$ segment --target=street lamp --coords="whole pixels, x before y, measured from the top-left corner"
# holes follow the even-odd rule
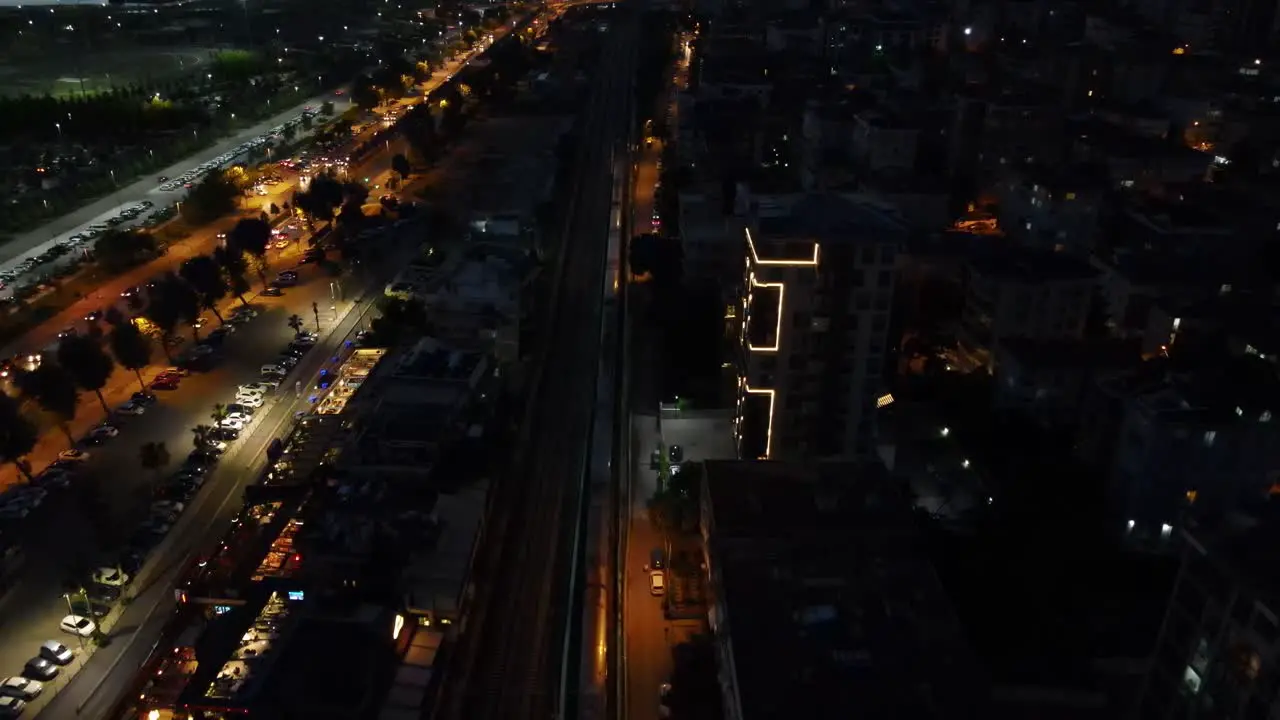
[[[60,123],[55,122],[55,127],[58,133],[59,141],[61,141],[63,137],[61,125]]]

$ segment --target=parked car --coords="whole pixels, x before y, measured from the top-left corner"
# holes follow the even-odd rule
[[[85,617],[77,615],[67,615],[61,621],[59,626],[62,631],[82,637],[87,637],[92,635],[96,629],[96,624],[91,620]]]
[[[92,581],[99,584],[111,586],[122,586],[128,583],[130,577],[115,567],[100,567],[92,573]]]
[[[42,643],[39,650],[39,656],[61,665],[69,664],[72,660],[74,656],[73,652],[64,644],[57,640],[47,640]]]
[[[48,659],[41,657],[34,657],[25,664],[23,672],[24,676],[43,681],[51,680],[58,675],[59,669],[57,665]]]
[[[26,705],[26,701],[22,699],[14,697],[4,697],[0,699],[0,717],[15,718],[21,715],[25,709]]]
[[[43,690],[43,682],[15,676],[0,679],[0,695],[10,698],[16,698],[22,700],[31,700],[40,695]]]

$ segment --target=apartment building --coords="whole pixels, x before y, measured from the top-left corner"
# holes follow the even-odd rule
[[[888,209],[865,200],[830,194],[805,195],[784,210],[766,215],[753,206],[745,219],[743,273],[740,303],[735,309],[740,319],[739,390],[736,433],[741,457],[782,459],[866,457],[874,452],[874,411],[884,391],[882,381],[895,276],[895,259],[906,238],[906,228]]]
[[[1280,466],[1280,427],[1272,418],[1280,402],[1280,390],[1269,362],[1248,355],[1211,362],[1204,360],[1194,369],[1177,367],[1157,360],[1132,373],[1100,380],[1082,404],[1080,430],[1075,443],[1079,455],[1106,476],[1109,513],[1129,543],[1144,544],[1167,542],[1188,517],[1226,517],[1258,513],[1276,489],[1276,468]]]
[[[1206,718],[1237,719],[1275,717],[1280,708],[1280,666],[1276,661],[1280,648],[1280,598],[1276,594],[1274,550],[1280,540],[1276,519],[1271,516],[1258,525],[1240,528],[1194,528],[1183,533],[1182,563],[1134,717],[1140,720],[1167,720],[1173,718]]]
[[[1000,245],[976,253],[969,259],[965,271],[965,299],[959,336],[960,346],[975,364],[993,368],[995,349],[1005,338],[1068,339],[1081,337],[1089,310],[1096,273],[1087,261],[1065,254]]]

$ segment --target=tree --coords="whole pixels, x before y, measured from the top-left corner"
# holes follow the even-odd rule
[[[0,393],[0,460],[14,464],[28,481],[32,480],[29,465],[24,458],[34,447],[38,436],[35,428],[27,418],[23,415],[17,402],[6,393]]]
[[[321,105],[319,112],[324,115],[331,115],[335,112],[335,107],[333,102],[329,100],[325,100]]]
[[[199,329],[197,325],[200,318],[202,307],[200,294],[192,285],[173,273],[166,275],[164,294],[177,310],[179,320],[185,322],[191,327],[194,341],[199,342]]]
[[[119,272],[155,257],[157,253],[157,246],[153,237],[148,233],[134,229],[128,230],[111,230],[100,237],[93,245],[93,256],[102,267],[109,272]]]
[[[220,403],[214,405],[210,416],[216,426],[229,415],[229,412],[226,405]]]
[[[74,443],[74,439],[70,432],[69,425],[74,419],[78,405],[78,391],[75,381],[64,368],[53,362],[42,362],[35,370],[17,375],[14,381],[23,396],[32,400],[55,419],[59,427],[67,437],[69,442]],[[0,406],[0,419],[4,409]]]
[[[269,207],[269,213],[274,216],[280,213],[280,207],[276,203],[272,202]]]
[[[168,341],[182,318],[180,310],[174,302],[168,289],[166,279],[161,277],[149,290],[147,296],[147,304],[143,315],[161,331],[161,348],[167,359],[171,360]]]
[[[209,439],[214,428],[208,425],[200,424],[191,428],[193,435],[193,445],[196,450],[202,450],[207,447]]]
[[[364,110],[371,110],[377,106],[381,99],[372,79],[367,75],[361,75],[354,80],[350,91],[351,101],[358,107]]]
[[[406,156],[402,153],[396,153],[391,160],[391,165],[394,171],[400,175],[402,179],[407,179],[411,172],[411,166]]]
[[[288,325],[295,333],[295,335],[300,335],[305,327],[305,322],[301,316],[297,314],[292,314],[287,321]]]
[[[139,457],[141,466],[145,469],[155,471],[157,475],[167,467],[170,462],[170,454],[164,442],[147,442],[139,447]]]
[[[379,301],[381,314],[371,322],[371,329],[379,344],[390,346],[394,345],[405,339],[428,332],[429,324],[424,306],[418,300],[386,297]]]
[[[200,306],[213,312],[221,323],[226,323],[217,308],[217,302],[228,295],[228,284],[218,263],[210,256],[198,256],[185,261],[180,268],[180,274],[197,294]]]
[[[214,259],[221,269],[228,291],[239,299],[243,305],[248,305],[244,295],[250,288],[246,275],[247,268],[244,253],[220,246],[214,250]]]
[[[64,368],[74,381],[75,385],[84,390],[95,392],[105,413],[110,413],[110,409],[106,402],[102,392],[114,369],[114,363],[112,359],[98,342],[90,338],[74,334],[66,337],[59,344],[57,351],[57,362]]]
[[[135,324],[127,321],[115,325],[108,337],[108,344],[117,363],[122,367],[134,372],[143,392],[147,389],[139,370],[148,366],[150,362],[152,353],[152,347],[149,339],[139,331]]]
[[[227,243],[228,250],[237,252],[246,253],[264,260],[268,248],[271,235],[271,226],[257,218],[247,218],[239,221],[228,234]]]
[[[225,171],[213,171],[190,190],[181,205],[181,216],[191,224],[200,225],[207,223],[232,211],[241,195],[241,190]]]

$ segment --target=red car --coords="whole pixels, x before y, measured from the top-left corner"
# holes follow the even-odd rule
[[[160,390],[165,391],[176,390],[180,382],[179,376],[174,375],[156,377],[151,386],[151,390]]]

